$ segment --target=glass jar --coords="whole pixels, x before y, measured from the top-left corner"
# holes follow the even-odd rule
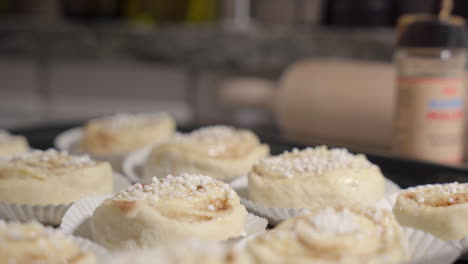
[[[394,148],[397,154],[408,157],[425,160],[444,163],[460,163],[463,159],[463,134],[464,120],[463,116],[464,84],[466,57],[463,39],[463,26],[432,20],[410,24],[404,33],[403,31],[395,56],[398,77],[397,84],[396,133],[394,143]]]

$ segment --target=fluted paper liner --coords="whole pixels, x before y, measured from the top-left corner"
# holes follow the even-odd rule
[[[251,212],[262,217],[266,218],[270,224],[275,225],[287,219],[298,215],[302,213],[305,209],[287,208],[273,208],[264,206],[260,204],[255,203],[248,199],[248,180],[246,175],[231,182],[231,185],[235,190],[241,198],[241,203]],[[385,178],[385,196],[392,194],[397,193],[402,189],[399,186],[389,179]]]
[[[85,251],[94,254],[98,260],[98,263],[110,255],[108,251],[103,247],[89,240],[85,239],[81,237],[71,236],[71,240],[83,251]]]
[[[143,149],[142,149],[129,153],[125,158],[122,165],[122,170],[129,178],[133,183],[141,183],[143,180],[143,171],[142,173],[143,166],[151,152],[152,148],[148,147]]]
[[[54,141],[54,145],[56,149],[67,151],[71,154],[80,155],[87,154],[93,159],[102,161],[106,161],[110,163],[114,170],[121,171],[123,161],[127,153],[110,155],[97,155],[83,152],[79,148],[83,135],[83,131],[81,127],[77,127],[70,129],[63,132],[56,137]]]
[[[31,205],[0,202],[0,219],[3,219],[11,221],[17,221],[24,222],[32,220],[35,220],[45,225],[57,226],[60,225],[62,219],[66,212],[72,204],[61,204],[39,205]],[[120,174],[114,172],[114,188],[116,192],[125,189],[130,186],[130,182],[126,178]]]
[[[447,264],[455,262],[459,258],[461,254],[461,250],[451,243],[442,240],[430,234],[423,231],[407,227],[402,227],[403,231],[406,237],[408,242],[408,251],[410,254],[412,260],[408,263],[415,264]]]
[[[60,227],[64,233],[82,237],[92,241],[91,227],[89,222],[96,208],[105,200],[113,196],[109,195],[94,196],[82,199],[74,203],[65,214]],[[261,232],[265,231],[268,223],[266,219],[257,216],[250,213],[247,216],[244,233],[245,236],[249,236]]]
[[[397,199],[398,193],[394,193],[394,194],[388,196],[382,200],[377,203],[377,207],[385,209],[392,211]],[[449,241],[449,243],[450,243],[459,249],[467,253],[468,249],[468,237],[463,238],[465,239]],[[437,187],[442,185],[444,184],[429,184],[427,185],[423,185],[412,187],[404,190],[418,189],[416,188],[427,187]],[[464,256],[464,259],[467,259],[468,256]]]

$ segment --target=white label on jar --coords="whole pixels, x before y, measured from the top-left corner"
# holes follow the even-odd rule
[[[398,80],[399,89],[398,92],[398,103],[397,110],[395,148],[396,152],[404,156],[425,160],[448,163],[458,163],[462,161],[463,157],[463,96],[464,80],[461,78],[402,78]]]

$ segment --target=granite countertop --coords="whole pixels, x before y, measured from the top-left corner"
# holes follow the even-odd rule
[[[256,27],[246,31],[238,31],[219,26],[169,26],[154,28],[132,26],[127,24],[97,24],[89,25],[60,22],[47,24],[34,22],[15,21],[11,20],[0,20],[0,57],[23,57],[47,60],[77,59],[84,60],[101,60],[124,59],[161,63],[186,67],[190,69],[220,69],[253,73],[281,71],[287,65],[301,57],[338,57],[385,61],[391,60],[393,51],[394,33],[392,29],[343,29],[318,27],[288,28],[264,28]]]

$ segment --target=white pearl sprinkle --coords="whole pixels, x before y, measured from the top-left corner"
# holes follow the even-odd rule
[[[92,121],[96,122],[100,122],[103,128],[109,131],[115,131],[123,129],[129,127],[134,127],[144,125],[150,123],[158,122],[169,116],[165,113],[137,113],[133,114],[127,113],[119,113],[112,116],[100,118]]]
[[[205,127],[195,130],[190,133],[184,134],[177,134],[171,139],[175,142],[186,144],[190,144],[196,142],[204,145],[207,149],[207,154],[210,156],[216,156],[223,153],[227,151],[234,142],[241,142],[245,139],[245,135],[241,133],[237,133],[237,131],[234,127],[218,125],[214,126]]]
[[[299,175],[308,174],[321,174],[327,171],[339,169],[362,169],[375,167],[363,154],[355,155],[342,148],[335,148],[329,149],[324,146],[319,146],[321,147],[307,148],[302,150],[294,149],[290,152],[285,152],[277,156],[269,157],[259,161],[256,165],[266,168],[287,178],[292,178]]]
[[[417,202],[421,204],[425,202],[425,198],[423,197],[418,197]]]
[[[213,197],[213,193],[219,193],[229,199],[234,198],[236,194],[232,188],[227,184],[207,176],[199,175],[182,174],[175,177],[169,174],[167,177],[160,179],[153,177],[151,183],[143,185],[138,183],[114,195],[113,200],[142,200],[149,199],[153,204],[162,198],[166,199],[179,198],[191,200],[194,197]],[[211,208],[209,205],[207,209]]]
[[[7,158],[8,161],[13,162],[25,162],[30,165],[36,166],[49,165],[83,167],[88,166],[95,165],[95,162],[87,155],[83,155],[79,156],[75,155],[71,155],[66,151],[58,151],[54,149],[49,149],[45,151],[39,150],[35,150],[22,154],[11,156]]]
[[[346,208],[339,211],[333,208],[326,208],[309,220],[314,226],[317,233],[321,233],[331,235],[339,234],[338,235],[344,234],[348,234],[356,232],[360,230],[360,226],[356,220],[355,214]]]

